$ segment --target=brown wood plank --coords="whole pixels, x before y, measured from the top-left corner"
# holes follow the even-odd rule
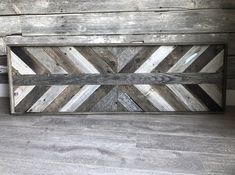
[[[136,87],[132,86],[119,86],[119,89],[118,94],[122,93],[126,93],[142,110],[143,111],[150,111],[148,112],[160,111],[155,107],[154,107],[152,103],[145,98],[144,94],[141,93]],[[125,108],[121,108],[120,106],[119,110],[124,111]],[[123,105],[120,104],[122,107]],[[117,103],[119,104],[119,102]]]
[[[122,34],[165,33],[197,33],[230,32],[234,32],[235,28],[235,10],[188,10],[190,11],[158,12],[149,12],[141,13],[137,12],[109,13],[91,13],[71,15],[28,15],[22,16],[22,35],[25,36],[57,35],[83,35]],[[225,19],[222,23],[218,23],[221,19]]]
[[[97,70],[101,73],[116,73],[117,60],[116,56],[111,53],[108,49],[107,47],[77,47],[76,49],[93,65],[94,65]]]
[[[22,113],[26,112],[45,92],[50,88],[47,86],[35,86],[33,90],[15,107],[15,112]]]
[[[50,73],[48,69],[46,69],[39,61],[38,62],[36,58],[27,51],[27,47],[12,47],[11,49],[23,62],[27,65],[37,74],[46,74]]]
[[[59,111],[59,109],[65,105],[81,88],[81,86],[73,85],[66,87],[66,89],[54,100],[53,101],[50,105],[49,104],[43,112],[52,112]]]
[[[90,84],[97,85],[95,84],[112,85],[120,85],[143,84],[188,84],[217,83],[221,83],[222,79],[222,73],[157,73],[159,74],[151,73],[143,73],[145,74],[131,73],[128,74],[124,73],[120,73],[118,74],[92,74],[70,75],[58,75],[60,74],[54,75],[13,75],[13,81],[14,85],[45,85],[73,85],[77,84],[81,85]]]

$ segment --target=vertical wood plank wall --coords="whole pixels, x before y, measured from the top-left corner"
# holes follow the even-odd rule
[[[6,49],[5,45],[6,37],[11,36],[36,37],[40,37],[44,36],[49,41],[55,37],[59,40],[63,40],[64,36],[81,36],[85,38],[91,36],[107,35],[116,37],[120,35],[130,38],[135,38],[134,42],[142,42],[141,37],[155,34],[162,40],[161,33],[165,37],[176,34],[189,35],[195,35],[195,42],[200,42],[203,38],[208,37],[223,37],[228,44],[227,88],[230,98],[235,90],[235,0],[167,0],[109,0],[73,0],[69,1],[61,0],[1,0],[0,5],[0,89],[1,91],[0,96],[5,96],[7,92],[4,91],[7,83],[6,62]],[[235,104],[233,100],[229,99],[229,104]],[[96,42],[105,42],[97,38]],[[132,39],[121,38],[124,40],[130,40]],[[140,40],[135,40],[139,36]]]

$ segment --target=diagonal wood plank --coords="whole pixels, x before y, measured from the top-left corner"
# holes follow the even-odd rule
[[[64,91],[67,87],[68,86],[51,86],[34,104],[27,112],[43,112],[46,108],[48,106]]]
[[[158,48],[151,56],[151,57],[146,60],[135,72],[136,73],[149,73],[165,59],[175,48],[174,46],[162,46]]]
[[[76,47],[76,48],[79,52],[85,58],[101,73],[115,73],[116,71],[116,64],[117,60],[116,56],[111,53],[106,47]]]
[[[19,74],[25,74],[23,75],[32,74],[37,74],[20,59],[14,52],[10,51],[12,66]],[[14,90],[14,98],[13,102],[15,107],[28,95],[26,94],[29,94],[35,86],[20,86]]]
[[[165,97],[163,97],[149,85],[135,85],[136,88],[143,94],[144,94],[145,97],[157,108],[161,111],[175,111],[175,109],[163,98]]]
[[[223,65],[224,57],[224,50],[222,50],[219,54],[208,63],[200,72],[204,72],[211,73],[217,72]],[[202,84],[198,85],[216,102],[221,108],[222,106],[222,93],[218,88],[216,85],[210,84]]]
[[[184,72],[187,67],[190,66],[202,53],[210,46],[195,46],[191,48],[179,61],[170,68],[167,72],[175,72],[173,73],[180,72]]]
[[[201,102],[191,93],[182,85],[178,84],[174,85],[168,85],[170,84],[166,85],[180,100],[183,103],[191,110],[189,111],[208,111],[208,108]]]
[[[135,103],[127,93],[123,92],[120,92],[119,90],[118,97],[118,102],[121,103],[121,104],[127,111],[132,112],[143,112],[143,110],[138,106],[139,105]]]
[[[81,90],[70,99],[63,107],[59,109],[59,112],[72,112],[76,110],[83,102],[89,98],[89,96],[91,96],[96,90],[97,89],[101,86],[99,85],[86,85],[84,86],[83,86]]]
[[[27,51],[31,54],[43,65],[53,74],[67,74],[67,72],[60,66],[56,63],[56,61],[51,58],[42,48],[29,47],[28,46]],[[42,112],[47,106],[51,104],[53,100],[59,96],[64,90],[67,86],[52,86],[48,89],[49,90],[42,95],[33,105],[29,110],[28,108],[28,112]]]
[[[67,56],[76,66],[77,67],[82,71],[80,72],[87,73],[99,73],[99,72],[87,59],[78,52],[75,48],[71,47],[60,47],[60,50],[66,54]]]
[[[100,101],[109,94],[110,90],[111,92],[112,90],[115,86],[111,85],[101,85],[91,96],[87,98],[88,99],[84,101],[76,110],[76,112],[85,112],[93,110],[94,112],[97,108],[97,103]],[[112,108],[111,104],[108,104],[109,108]],[[103,110],[105,106],[104,104],[103,106],[99,106],[102,107]],[[101,108],[98,110],[96,111],[101,111]],[[108,100],[109,101],[108,99],[105,103],[107,104]],[[106,109],[107,111],[107,108]]]

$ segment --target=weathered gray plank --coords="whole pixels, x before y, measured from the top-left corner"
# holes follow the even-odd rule
[[[145,84],[201,84],[206,83],[208,84],[221,83],[223,77],[222,73],[142,73],[144,74],[138,73],[121,73],[117,74],[95,74],[61,75],[13,75],[13,84],[18,86],[27,85],[73,85],[77,84],[82,85],[91,84],[95,85],[99,84],[106,85],[122,85]]]
[[[3,36],[15,34],[19,34],[21,33],[21,29],[20,18],[19,16],[0,16],[0,28],[1,28],[0,32],[0,36]],[[2,48],[3,50],[5,49],[3,48]],[[1,40],[0,43],[2,42]],[[1,3],[0,5],[1,7]],[[2,45],[1,43],[0,45]]]
[[[200,154],[200,158],[202,161],[204,166],[208,173],[208,174],[223,175],[230,175],[234,174],[234,170],[235,158],[233,154],[233,156],[229,156],[220,154]]]
[[[8,73],[7,66],[7,60],[6,56],[0,56],[0,83],[7,83],[8,82],[7,77],[7,71]]]
[[[46,160],[50,162],[55,161],[61,163],[74,163],[86,165],[93,165],[123,168],[139,169],[157,171],[168,171],[178,173],[186,173],[203,174],[205,170],[201,161],[198,155],[190,153],[183,153],[170,151],[154,150],[137,149],[134,147],[135,142],[122,139],[110,139],[95,137],[90,137],[78,137],[74,140],[67,139],[57,142],[53,138],[49,138],[43,141],[12,139],[0,139],[0,154],[4,156],[7,152],[9,156],[14,156],[16,158],[20,158],[31,159],[35,157],[39,160]]]
[[[2,157],[5,157],[0,160],[0,166],[1,172],[2,174],[19,175],[40,175],[44,174],[49,175],[85,175],[87,174],[92,175],[123,175],[121,174],[130,175],[185,175],[191,175],[193,174],[180,173],[161,171],[144,170],[136,169],[124,168],[110,167],[102,166],[86,165],[74,163],[65,163],[51,162],[44,160],[39,160],[35,158],[30,159],[22,159],[22,157],[16,158],[14,156],[10,156],[3,153]]]
[[[146,148],[153,149],[172,150],[185,151],[198,152],[209,153],[222,154],[231,154],[235,155],[235,139],[227,138],[212,138],[208,137],[202,138],[198,137],[186,136],[172,136],[166,135],[153,134],[149,135],[139,135],[137,138],[137,148]]]
[[[0,56],[5,55],[6,55],[6,46],[4,41],[3,38],[0,38]]]
[[[38,46],[52,46],[50,45],[58,46],[71,45],[75,46],[98,45],[121,45],[119,44],[126,45],[134,45],[153,44],[158,45],[171,44],[175,44],[179,43],[184,44],[195,43],[193,44],[202,43],[200,44],[207,43],[225,43],[234,39],[235,41],[235,34],[217,33],[211,33],[207,34],[151,34],[129,35],[104,35],[100,36],[94,35],[88,36],[82,35],[84,36],[27,36],[29,37],[23,36],[8,36],[3,39],[7,45],[11,45]]]
[[[167,44],[187,44],[191,43],[195,44],[222,43],[228,43],[228,51],[229,55],[235,55],[235,34],[231,33],[232,34],[218,33],[211,33],[207,34],[161,34],[147,35],[149,34],[143,35],[118,35],[88,36],[41,36],[33,37],[10,36],[3,39],[9,45],[14,45],[37,46],[48,46],[55,45],[53,46],[64,45],[82,46],[89,45],[111,45],[109,44],[116,45],[121,44],[125,45],[152,44],[162,44],[160,45]]]
[[[118,131],[129,132],[145,133],[150,134],[154,134],[159,133],[159,134],[182,135],[195,136],[226,137],[235,137],[235,133],[234,126],[231,122],[226,124],[220,125],[208,125],[209,122],[205,123],[197,123],[199,122],[184,124],[180,123],[168,122],[155,122],[146,120],[142,120],[134,122],[134,121],[121,120],[99,119],[99,116],[95,117],[97,119],[85,119],[73,117],[68,117],[62,118],[58,117],[50,118],[49,117],[43,118],[34,123],[34,126],[43,126],[53,128],[57,127],[62,128],[78,128],[82,129],[91,128],[98,130]],[[126,115],[125,118],[129,118]]]
[[[22,32],[23,36],[60,35],[70,35],[115,34],[132,34],[155,33],[193,33],[234,32],[235,28],[235,10],[191,10],[187,11],[155,12],[148,12],[142,13],[138,12],[108,13],[92,13],[69,15],[28,15],[22,16]],[[220,24],[221,19],[225,19]]]
[[[187,0],[177,0],[179,1],[171,0],[157,0],[159,1],[151,0],[146,1],[144,0],[121,0],[117,1],[113,0],[96,0],[98,1],[88,0],[85,1],[81,0],[70,0],[69,3],[64,0],[57,1],[59,0],[41,1],[43,0],[25,0],[17,1],[5,0],[1,2],[0,11],[0,15],[21,14],[40,14],[63,13],[70,13],[93,12],[108,12],[119,11],[117,12],[124,11],[158,11],[171,10],[194,9],[203,9],[207,8],[215,9],[217,8],[222,9],[235,8],[235,4],[233,0],[216,0],[212,1],[208,0],[199,0],[195,1]]]

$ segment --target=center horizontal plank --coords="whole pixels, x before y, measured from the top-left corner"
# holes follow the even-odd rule
[[[36,85],[83,85],[87,84],[92,85],[98,84],[105,85],[121,85],[144,84],[206,84],[212,84],[221,83],[223,78],[222,73],[156,73],[121,73],[117,74],[85,74],[69,75],[65,74],[39,75],[13,75],[13,85],[19,86]]]

